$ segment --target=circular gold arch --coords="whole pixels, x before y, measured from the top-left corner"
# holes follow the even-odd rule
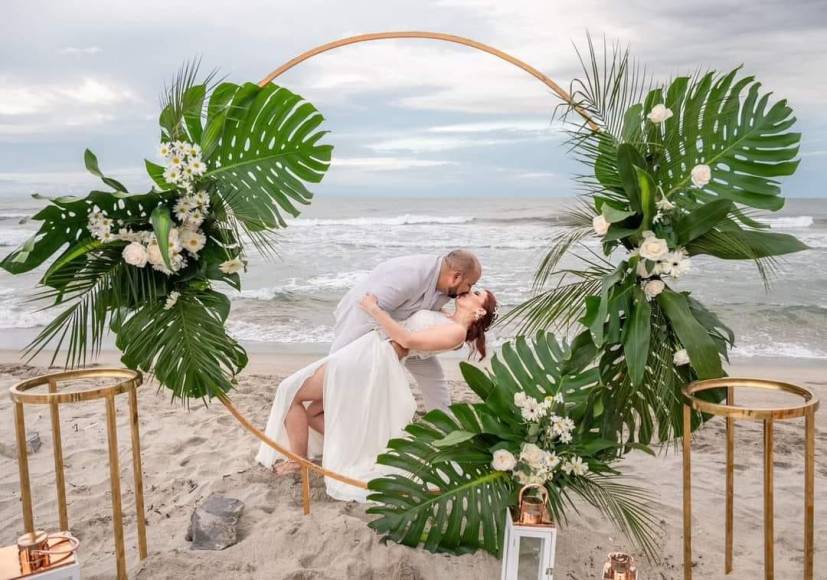
[[[470,47],[493,55],[527,72],[539,80],[573,108],[586,122],[592,130],[599,131],[599,127],[585,110],[574,103],[572,96],[549,77],[525,62],[496,48],[468,38],[444,33],[421,31],[396,31],[364,34],[349,37],[323,44],[302,53],[278,67],[260,81],[259,85],[264,86],[299,64],[319,54],[348,45],[379,40],[412,38],[435,40],[454,43]],[[309,472],[314,471],[322,475],[362,489],[367,489],[367,483],[328,470],[294,453],[280,445],[251,423],[235,406],[227,395],[222,393],[217,397],[242,426],[261,441],[282,455],[300,464],[301,468],[303,505],[305,514],[310,512],[310,503]]]
[[[493,55],[525,71],[542,82],[563,100],[571,105],[584,119],[592,130],[598,131],[599,127],[587,112],[575,104],[571,96],[554,81],[542,72],[523,61],[494,47],[465,37],[444,33],[424,31],[390,31],[392,32],[369,33],[348,37],[320,45],[302,53],[275,69],[260,81],[259,85],[263,86],[299,64],[319,54],[348,45],[379,40],[396,39],[406,39],[410,38],[435,40],[454,43],[470,47]]]

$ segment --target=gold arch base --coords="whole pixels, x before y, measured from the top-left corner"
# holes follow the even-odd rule
[[[570,104],[584,119],[591,129],[596,131],[600,128],[585,111],[574,103],[570,95],[549,77],[530,65],[515,57],[491,46],[468,38],[450,34],[422,31],[397,31],[356,35],[327,43],[304,52],[275,69],[258,83],[262,86],[268,84],[292,68],[320,54],[342,47],[359,43],[393,39],[425,39],[453,43],[469,47],[495,56],[521,69],[540,81],[565,102]],[[310,514],[310,496],[309,473],[313,472],[359,488],[366,489],[368,484],[328,470],[294,453],[280,445],[251,423],[238,409],[225,393],[217,397],[225,407],[247,431],[280,454],[298,463],[300,467],[304,514]]]
[[[775,422],[805,417],[805,458],[804,541],[804,580],[813,580],[814,534],[815,413],[819,406],[819,402],[810,391],[799,386],[782,382],[761,379],[725,378],[693,382],[683,388],[683,434],[691,433],[692,410],[726,418],[726,484],[725,533],[725,574],[733,571],[734,423],[736,419],[763,421],[764,465],[764,539],[765,579],[770,580],[774,577],[774,512],[773,445],[773,426]],[[691,515],[691,435],[683,435],[683,516],[684,538],[684,580],[692,580]],[[801,397],[802,403],[794,406],[774,407],[745,407],[735,405],[735,390],[739,388],[760,389],[788,393]],[[717,388],[727,388],[726,404],[716,404],[695,397],[698,393]]]
[[[117,437],[115,397],[124,393],[128,394],[137,523],[139,556],[141,560],[147,558],[147,550],[137,398],[136,390],[142,383],[142,376],[140,372],[124,369],[82,369],[44,375],[26,380],[11,387],[10,392],[15,408],[15,423],[22,506],[25,532],[33,537],[35,533],[33,508],[26,442],[25,413],[24,405],[48,405],[50,409],[59,522],[61,531],[69,531],[59,407],[61,404],[86,402],[101,399],[105,400],[107,433],[117,576],[119,580],[127,579],[125,553],[119,460]],[[83,379],[102,379],[118,381],[112,385],[59,393],[60,382]],[[31,392],[34,388],[48,384],[48,393]]]

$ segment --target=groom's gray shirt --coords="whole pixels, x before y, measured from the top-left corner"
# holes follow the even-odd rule
[[[342,298],[335,311],[334,340],[331,347],[331,352],[339,350],[377,327],[376,321],[359,307],[359,303],[367,292],[377,296],[380,307],[396,320],[404,320],[419,310],[440,310],[451,298],[436,288],[443,257],[431,255],[415,255],[395,258],[380,264]],[[416,379],[423,393],[426,409],[447,408],[450,403],[450,396],[439,361],[434,357],[423,359],[411,357],[406,360],[406,365]]]

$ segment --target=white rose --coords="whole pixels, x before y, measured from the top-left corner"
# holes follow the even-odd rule
[[[493,459],[491,465],[497,471],[512,471],[516,465],[516,459],[512,453],[504,449],[499,449],[493,453]]]
[[[163,257],[160,248],[157,243],[151,243],[147,248],[147,255],[149,263],[153,265],[158,266],[164,264]]]
[[[592,223],[594,231],[600,236],[604,236],[608,231],[610,225],[602,214],[594,217]]]
[[[219,268],[223,273],[228,274],[234,274],[239,272],[244,269],[244,262],[238,258],[235,258],[230,260],[222,262],[219,266]]]
[[[673,116],[672,110],[668,108],[663,104],[656,104],[647,116],[650,121],[657,124],[661,123],[666,120]]]
[[[677,366],[681,366],[689,364],[690,360],[687,352],[684,348],[675,352],[673,358],[673,363]]]
[[[647,300],[651,300],[658,295],[665,289],[665,284],[662,280],[654,279],[646,282],[643,286],[643,290]]]
[[[169,248],[171,253],[176,253],[181,251],[180,233],[178,228],[171,228],[169,232],[168,239]]]
[[[698,164],[691,171],[691,178],[693,185],[700,188],[711,182],[711,168],[705,164]]]
[[[639,254],[641,258],[653,261],[658,261],[662,259],[668,254],[669,250],[667,243],[664,239],[657,238],[650,232],[644,232],[644,238],[639,248]]]
[[[521,448],[520,459],[532,467],[539,467],[543,461],[545,456],[545,452],[535,444],[527,443]]]
[[[123,249],[122,256],[125,262],[128,264],[141,268],[145,267],[148,259],[147,250],[142,244],[136,242],[132,242]]]

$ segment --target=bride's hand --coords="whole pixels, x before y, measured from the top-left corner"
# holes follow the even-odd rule
[[[359,306],[368,313],[372,315],[381,309],[378,303],[378,300],[376,296],[370,293],[366,293],[364,297],[360,300]]]

